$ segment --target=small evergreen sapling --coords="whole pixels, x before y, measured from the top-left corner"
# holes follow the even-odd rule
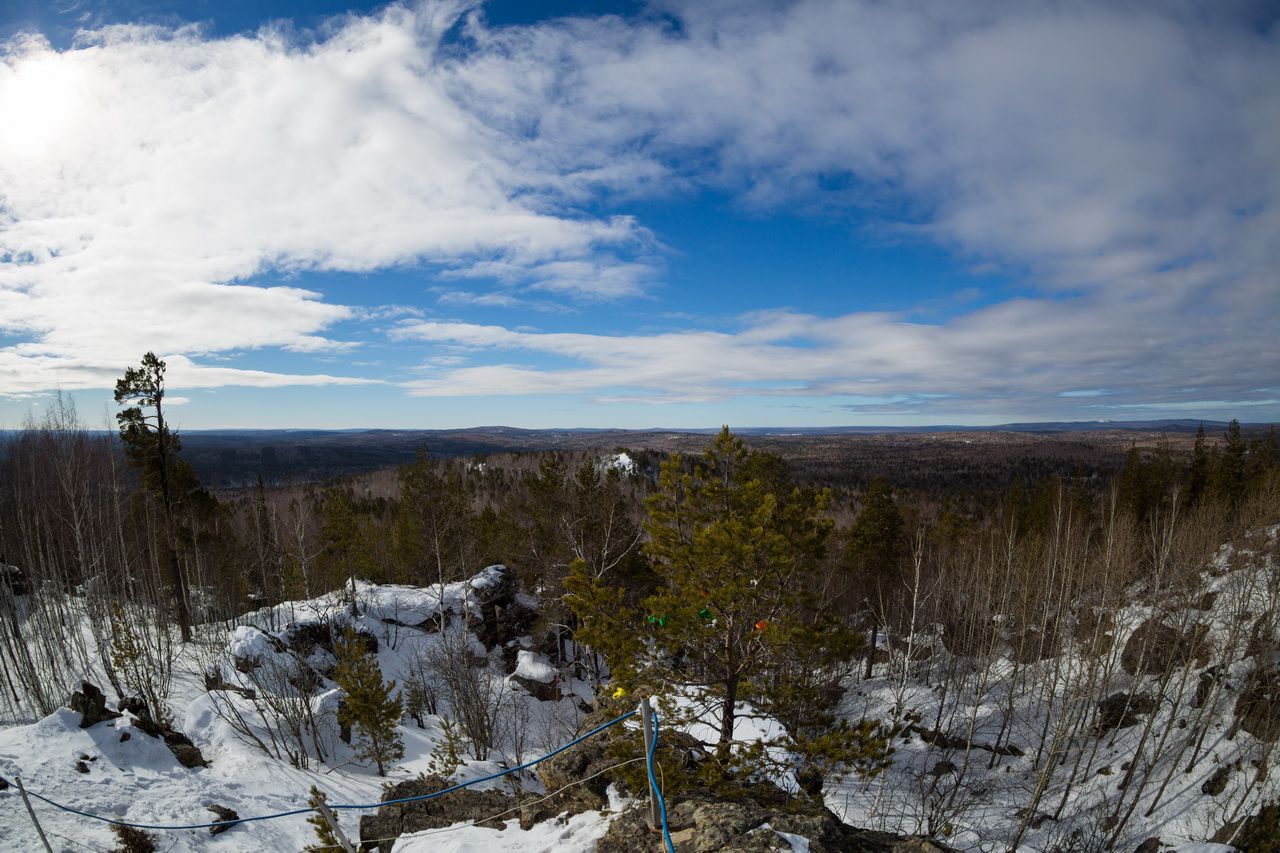
[[[402,701],[395,691],[395,682],[384,682],[376,657],[370,655],[349,627],[342,641],[337,646],[337,664],[333,679],[347,694],[339,715],[339,723],[359,727],[359,736],[354,744],[358,760],[375,762],[379,775],[385,776],[387,765],[403,757],[404,749],[398,730],[402,712]]]
[[[323,851],[329,851],[341,849],[341,845],[329,824],[318,811],[307,818],[307,823],[313,826],[318,840],[318,844],[310,845],[303,849],[307,853]],[[326,795],[313,784],[310,789],[310,797],[307,803],[313,808],[318,808],[321,803],[326,802]]]

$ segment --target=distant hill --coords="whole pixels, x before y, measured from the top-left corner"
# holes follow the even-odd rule
[[[319,481],[408,462],[424,446],[433,454],[444,457],[626,447],[685,452],[700,449],[719,427],[700,429],[523,429],[501,426],[483,426],[465,429],[435,430],[374,429],[370,430],[255,429],[183,430],[184,454],[206,483],[222,488],[249,485],[261,474],[267,481]],[[1105,446],[1110,457],[1117,447],[1163,434],[1185,441],[1203,423],[1209,434],[1221,434],[1226,423],[1183,419],[1179,420],[1016,423],[987,427],[944,425],[916,427],[735,427],[735,431],[786,457],[813,459],[833,452],[850,459],[850,441],[859,445],[853,455],[865,460],[872,449],[864,441],[886,445],[879,450],[907,453],[921,441],[956,444],[957,449],[983,435],[983,444],[1002,441],[1023,445],[1034,455],[1047,452],[1049,444]],[[1247,425],[1246,432],[1266,430],[1267,424]]]

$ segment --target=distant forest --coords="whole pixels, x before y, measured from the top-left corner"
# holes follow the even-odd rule
[[[79,671],[100,667],[118,694],[152,697],[159,715],[175,653],[197,625],[235,621],[266,606],[341,590],[351,578],[425,586],[463,580],[485,565],[503,563],[540,603],[529,632],[554,661],[638,687],[653,678],[708,686],[725,715],[721,746],[702,781],[719,785],[743,771],[724,741],[738,701],[752,701],[789,725],[800,767],[817,785],[838,767],[875,765],[891,735],[910,725],[935,738],[963,726],[945,697],[1003,684],[1010,698],[988,756],[964,751],[964,761],[996,761],[1015,732],[1046,773],[1028,808],[1041,809],[1069,755],[1056,751],[1096,725],[1100,695],[1116,667],[1159,678],[1160,691],[1193,685],[1184,666],[1209,654],[1189,625],[1152,624],[1150,641],[1171,653],[1122,657],[1113,646],[1113,615],[1139,595],[1175,614],[1194,613],[1202,571],[1224,542],[1241,541],[1280,521],[1280,450],[1275,429],[1245,431],[1235,421],[1219,430],[1165,436],[1128,433],[1028,435],[996,432],[881,436],[762,436],[654,434],[625,446],[597,444],[592,433],[576,434],[566,448],[448,455],[423,445],[404,463],[316,482],[303,454],[259,447],[262,470],[248,483],[211,489],[164,418],[163,363],[151,356],[118,383],[120,434],[87,431],[68,396],[0,445],[0,714],[15,720],[49,713],[64,703]],[[844,729],[848,743],[810,730],[830,718],[849,677],[883,664],[892,653],[906,675],[923,663],[943,698],[934,720],[914,719],[904,705],[891,721]],[[1279,594],[1225,645],[1214,650],[1227,666],[1264,644],[1280,648]],[[1171,750],[1194,765],[1211,716],[1198,711],[1170,745],[1168,732],[1145,734],[1136,750]],[[1063,712],[1052,727],[1021,719],[1012,699],[1032,691]],[[1155,760],[1127,764],[1126,787],[1164,792],[1166,767]],[[696,656],[700,636],[711,630],[737,632],[729,659]],[[1071,643],[1096,650],[1099,667],[1045,669]],[[673,645],[671,653],[640,667],[645,649],[619,641],[647,633]],[[939,832],[957,794],[939,800],[936,786],[918,794],[938,809]],[[1118,837],[1138,800],[1119,804],[1107,831]],[[1218,683],[1201,681],[1198,708],[1217,700]],[[228,445],[211,451],[243,465],[243,450]],[[1077,755],[1066,792],[1091,765]],[[1234,809],[1252,808],[1259,794],[1250,788]]]

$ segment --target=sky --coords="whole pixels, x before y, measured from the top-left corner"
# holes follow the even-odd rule
[[[71,394],[89,425],[110,424],[114,381],[149,349],[166,360],[170,414],[180,428],[658,427],[997,424],[1017,421],[1185,418],[1280,422],[1280,5],[1260,2],[1130,2],[799,0],[795,2],[344,2],[340,0],[4,0],[0,5],[0,429],[40,417],[55,393]]]

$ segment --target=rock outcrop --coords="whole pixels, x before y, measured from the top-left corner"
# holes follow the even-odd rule
[[[81,715],[80,728],[88,728],[102,721],[121,718],[121,714],[107,709],[105,696],[97,686],[86,681],[82,682],[81,690],[73,693],[67,703],[68,707]]]
[[[432,799],[381,806],[374,815],[361,816],[359,825],[362,849],[390,853],[397,838],[402,834],[444,827],[463,821],[477,821],[479,825],[502,830],[505,821],[517,817],[518,807],[513,797],[498,791],[478,791],[462,789]],[[390,786],[384,791],[383,802],[433,793],[449,787],[449,783],[437,776],[424,776]],[[509,809],[510,814],[495,822],[492,817]]]
[[[934,853],[950,849],[927,839],[859,829],[844,824],[830,811],[816,804],[804,812],[789,808],[764,806],[753,802],[732,802],[690,798],[668,805],[668,821],[676,853],[767,853],[771,851],[807,850],[811,853]],[[597,853],[652,853],[657,835],[647,827],[645,808],[633,807],[614,820],[596,847]]]

